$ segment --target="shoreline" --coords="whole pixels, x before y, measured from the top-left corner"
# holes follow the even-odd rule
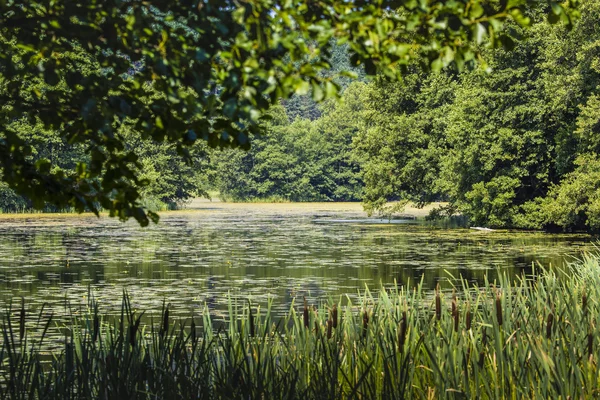
[[[263,211],[298,213],[310,211],[323,212],[346,212],[356,213],[366,217],[367,216],[360,202],[223,202],[217,199],[212,200],[201,198],[195,198],[185,208],[177,210],[161,211],[158,212],[159,216],[165,216],[176,215],[180,213],[186,213],[213,211],[231,211],[236,210],[245,211],[252,209]],[[0,220],[11,220],[43,218],[87,218],[96,217],[96,215],[90,212],[81,213],[71,212],[30,212],[28,213],[0,213]],[[430,210],[442,203],[434,203],[422,208],[418,208],[408,205],[400,215],[410,218],[420,219],[428,215]],[[108,212],[101,212],[99,217],[108,217]]]

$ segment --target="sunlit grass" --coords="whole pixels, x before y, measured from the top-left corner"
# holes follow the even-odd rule
[[[374,293],[365,292],[354,305],[349,299],[313,307],[309,301],[294,305],[282,320],[271,315],[272,302],[266,309],[230,300],[227,319],[216,318],[206,309],[197,317],[186,322],[172,321],[168,305],[164,306],[160,319],[145,327],[141,322],[141,314],[133,312],[128,298],[124,296],[120,319],[102,319],[93,300],[86,315],[74,318],[66,328],[62,352],[53,354],[49,362],[43,351],[46,332],[53,322],[46,317],[28,318],[23,304],[5,315],[2,329],[0,397],[5,398],[298,398],[302,399],[369,398],[589,398],[600,394],[597,318],[600,310],[600,269],[598,256],[588,256],[564,272],[538,271],[537,276],[510,281],[505,277],[477,288],[461,281],[455,292],[427,292],[419,285]]]

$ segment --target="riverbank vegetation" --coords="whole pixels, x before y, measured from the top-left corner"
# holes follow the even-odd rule
[[[590,398],[600,394],[600,371],[597,358],[600,345],[596,317],[600,311],[600,259],[596,254],[571,265],[568,271],[556,272],[538,269],[536,275],[510,281],[505,276],[479,287],[470,287],[466,281],[458,281],[457,292],[427,292],[419,284],[373,293],[365,292],[354,305],[349,300],[313,305],[310,300],[295,304],[283,320],[275,320],[270,313],[270,306],[263,310],[251,304],[231,302],[225,319],[215,318],[207,308],[187,322],[171,321],[169,305],[165,305],[160,318],[146,326],[141,322],[143,313],[136,312],[125,295],[120,318],[102,318],[94,301],[83,315],[75,313],[70,324],[60,328],[64,334],[63,351],[48,356],[43,353],[45,336],[53,329],[51,318],[43,314],[29,316],[25,304],[4,313],[2,328],[0,398],[281,398],[327,399],[342,398],[522,398]]]
[[[255,148],[230,160],[237,168],[226,168],[216,175],[227,177],[219,183],[221,191],[235,198],[251,198],[276,195],[293,200],[362,200],[368,212],[391,213],[390,201],[424,204],[442,200],[450,203],[432,213],[432,218],[460,214],[467,217],[473,225],[558,231],[598,231],[600,227],[600,173],[599,120],[600,61],[598,57],[600,2],[592,0],[582,2],[582,16],[571,31],[548,23],[541,12],[532,14],[534,22],[529,30],[510,24],[506,30],[519,39],[511,51],[491,48],[483,52],[490,71],[476,70],[459,72],[451,68],[435,73],[410,68],[400,83],[380,76],[369,82],[353,82],[344,92],[344,103],[308,107],[287,122],[280,116],[264,139],[257,139]]]
[[[1,33],[0,44],[17,59],[42,57],[35,46],[52,50],[62,58],[32,69],[16,63],[0,90],[12,99],[2,111],[8,131],[2,138],[16,154],[3,158],[2,179],[27,198],[0,182],[0,210],[9,211],[31,209],[90,211],[106,210],[122,219],[133,217],[145,224],[159,216],[143,211],[175,208],[210,191],[218,191],[224,199],[239,201],[362,201],[368,213],[392,213],[407,201],[422,205],[438,200],[449,204],[432,212],[432,218],[461,214],[476,226],[573,231],[600,231],[600,163],[599,158],[600,70],[598,54],[600,1],[583,0],[577,10],[564,6],[533,3],[519,11],[495,15],[496,9],[476,7],[458,19],[449,18],[441,40],[437,30],[422,30],[426,42],[418,41],[410,31],[393,31],[409,42],[417,40],[419,52],[382,40],[376,62],[374,50],[346,36],[349,32],[336,32],[346,39],[336,43],[332,31],[318,35],[308,28],[301,40],[291,40],[285,53],[259,42],[262,59],[276,59],[274,70],[290,79],[272,83],[258,61],[252,68],[236,59],[238,52],[221,49],[225,41],[209,51],[215,53],[182,57],[199,38],[190,33],[222,20],[241,31],[256,23],[246,9],[238,9],[239,18],[231,21],[228,9],[213,8],[198,10],[213,16],[201,21],[181,17],[179,24],[171,24],[163,13],[137,11],[138,23],[159,24],[182,50],[169,55],[168,66],[192,61],[208,75],[192,85],[159,62],[127,51],[161,39],[149,29],[127,38],[135,45],[110,41],[119,51],[104,48],[110,43],[99,41],[100,56],[75,43],[82,40],[56,20],[51,29],[72,38],[59,45],[38,34],[20,37],[11,30]],[[25,80],[43,107],[58,104],[45,93],[72,103],[81,126],[59,119],[64,110],[40,113],[20,88]],[[376,15],[375,22],[401,30],[412,25],[397,21],[373,5],[351,11]],[[251,82],[261,72],[260,84],[269,88],[269,101],[255,85],[243,90],[238,75]],[[138,26],[117,16],[107,22],[128,31]],[[85,84],[94,81],[105,82],[99,99]],[[481,24],[468,21],[483,13],[496,22]],[[292,8],[280,11],[287,18],[305,18]],[[70,10],[85,15],[98,11],[83,8]],[[31,29],[41,31],[51,28],[37,25],[33,18]],[[105,104],[103,99],[109,94],[122,93]],[[189,13],[189,9],[174,7],[169,12]],[[65,26],[74,21],[59,13]],[[332,100],[343,91],[344,103]],[[11,16],[29,12],[17,7]],[[461,37],[447,45],[448,35]],[[437,13],[411,8],[411,13]],[[373,27],[372,35],[388,34]],[[84,103],[96,111],[79,110]],[[181,107],[177,115],[164,111]],[[210,59],[229,61],[230,67]],[[22,39],[33,44],[14,45]],[[98,143],[88,144],[88,135]],[[237,109],[236,100],[246,105]]]

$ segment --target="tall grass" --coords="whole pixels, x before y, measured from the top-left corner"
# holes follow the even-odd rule
[[[292,307],[286,317],[276,320],[271,314],[271,303],[265,309],[231,299],[227,320],[219,321],[206,309],[197,317],[186,322],[172,322],[168,305],[164,305],[160,320],[144,326],[125,295],[120,318],[103,319],[92,301],[88,315],[76,318],[66,327],[62,351],[45,358],[43,348],[50,322],[47,318],[27,319],[25,304],[5,314],[2,329],[0,398],[164,399],[181,398],[255,399],[452,398],[587,398],[600,395],[600,372],[598,366],[599,332],[600,268],[597,257],[588,256],[567,273],[541,270],[535,277],[511,282],[505,277],[481,287],[471,287],[462,280],[454,293],[424,292],[421,285],[376,293],[364,292],[356,305],[349,301],[326,304],[316,308],[307,301]]]

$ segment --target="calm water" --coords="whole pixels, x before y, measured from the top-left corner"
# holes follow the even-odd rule
[[[119,308],[123,291],[131,293],[133,306],[157,314],[164,300],[172,304],[175,314],[186,316],[197,313],[205,303],[218,315],[224,310],[228,295],[263,303],[272,296],[277,312],[287,312],[294,298],[305,296],[312,302],[346,294],[353,295],[367,286],[374,289],[423,279],[427,288],[433,288],[439,281],[448,288],[450,277],[461,275],[474,283],[481,283],[487,273],[491,278],[499,270],[514,274],[530,271],[534,259],[545,265],[560,266],[591,246],[587,236],[486,232],[463,229],[442,229],[406,221],[368,220],[357,204],[241,205],[205,203],[200,210],[164,214],[158,227],[140,228],[133,223],[124,224],[108,218],[69,216],[20,219],[0,217],[0,307],[24,297],[30,309],[39,309],[45,303],[48,310],[58,315],[67,313],[66,303],[74,310],[87,303],[88,289],[98,299],[104,312],[115,312]]]

